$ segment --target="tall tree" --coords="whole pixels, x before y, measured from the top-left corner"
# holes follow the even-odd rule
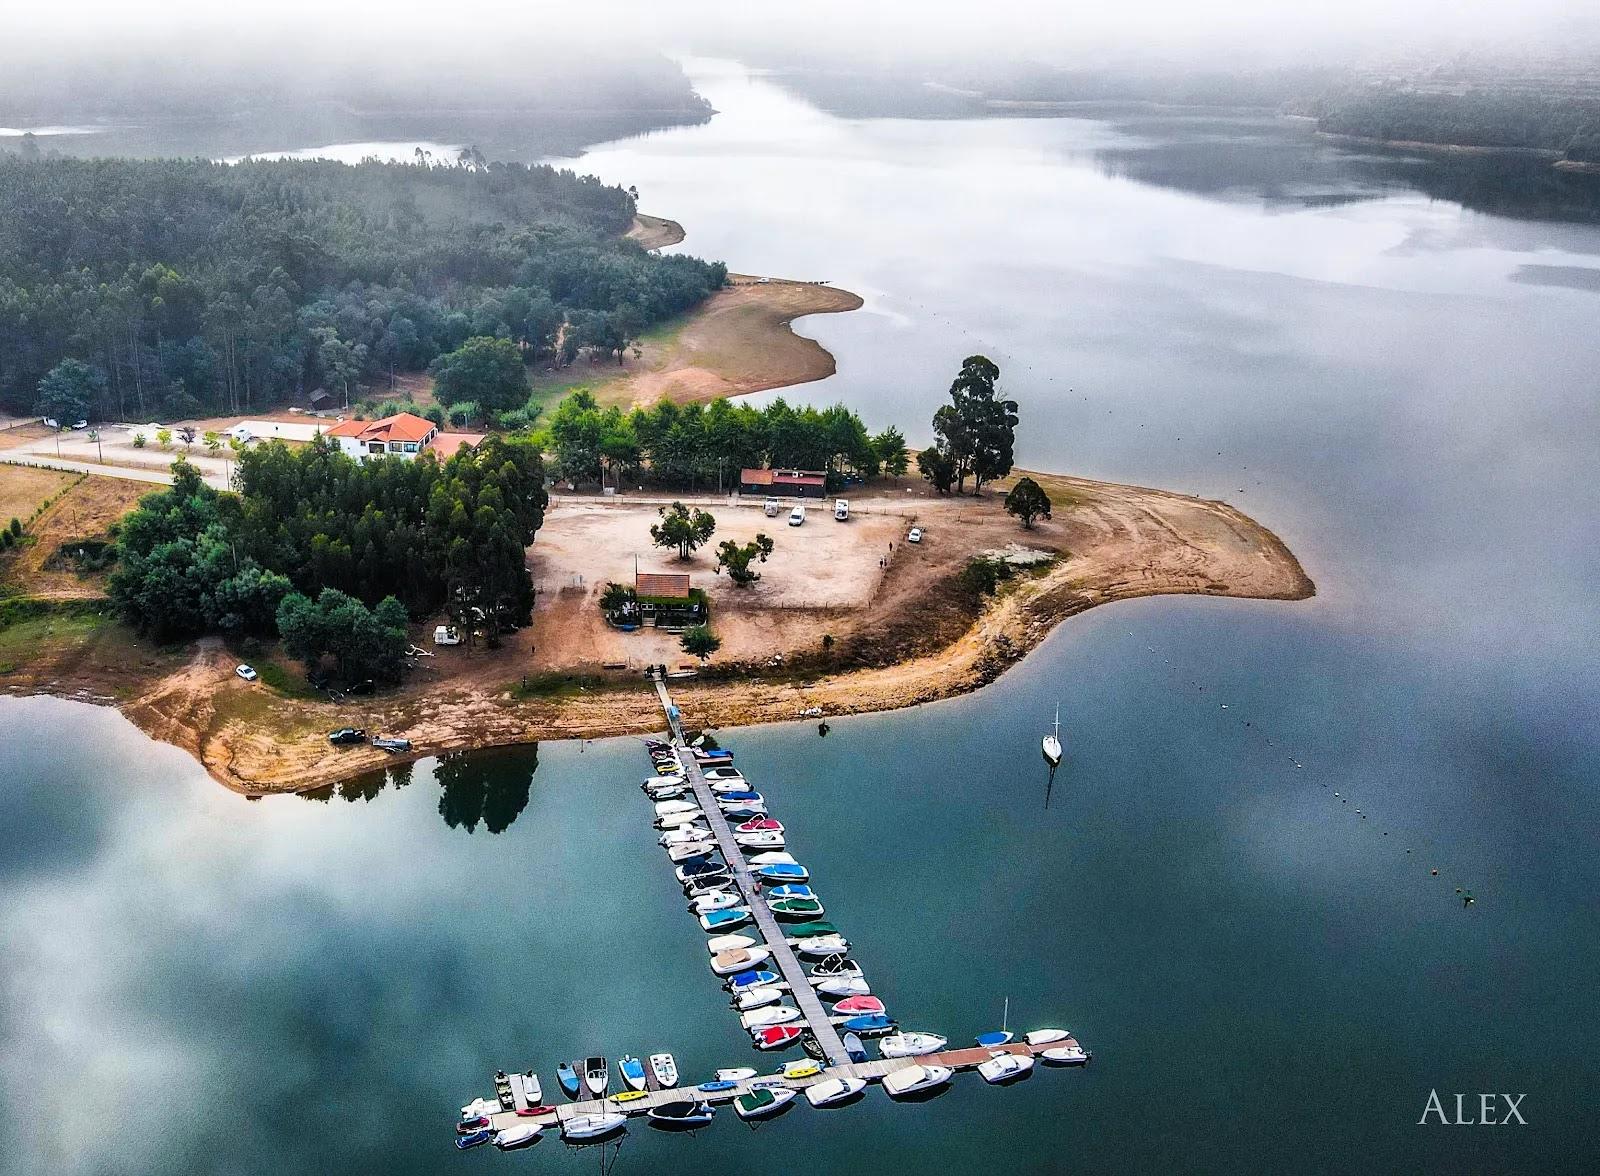
[[[68,426],[86,418],[106,386],[106,376],[101,370],[75,359],[68,358],[61,361],[39,382],[35,410],[41,417],[54,420],[62,426]]]
[[[1025,529],[1031,529],[1036,518],[1050,519],[1051,515],[1052,501],[1034,479],[1025,476],[1019,479],[1006,494],[1004,501],[1004,510],[1020,519]]]
[[[666,548],[677,547],[679,560],[687,561],[694,550],[708,541],[715,529],[715,519],[711,514],[698,508],[691,510],[681,502],[674,502],[670,506],[660,508],[661,523],[651,526],[650,533],[655,546]]]
[[[954,463],[956,491],[962,494],[967,476],[974,478],[974,494],[979,493],[983,484],[1008,473],[1012,470],[1015,429],[1018,421],[1016,401],[998,398],[996,386],[1000,373],[999,367],[983,355],[968,356],[950,388],[951,404],[940,408],[934,415],[933,423],[938,449]]]
[[[509,340],[479,336],[468,339],[457,349],[435,360],[430,369],[435,378],[435,398],[444,403],[475,402],[485,410],[495,412],[518,408],[527,400],[529,388],[526,369],[516,345]]]
[[[732,540],[725,540],[719,545],[716,572],[726,570],[732,583],[738,587],[747,587],[761,580],[761,574],[749,568],[753,559],[764,563],[774,550],[773,540],[763,533],[758,533],[752,543],[741,545]]]

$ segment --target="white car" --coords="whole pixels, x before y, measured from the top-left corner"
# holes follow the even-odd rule
[[[795,506],[790,513],[787,520],[789,527],[800,526],[804,524],[806,515],[804,506]]]
[[[923,530],[919,527],[912,527],[907,536],[907,542],[914,544],[920,544],[923,537]]]
[[[252,667],[247,664],[241,664],[236,667],[235,673],[238,677],[248,682],[253,682],[257,680],[259,675]]]

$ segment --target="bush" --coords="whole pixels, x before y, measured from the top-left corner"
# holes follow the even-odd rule
[[[23,528],[20,519],[14,516],[10,520],[8,529],[13,538],[17,538],[21,536]]]
[[[481,419],[483,413],[478,403],[474,401],[463,401],[449,405],[445,415],[450,425],[458,427],[465,427]]]
[[[978,596],[994,595],[1001,583],[1011,578],[1015,571],[1006,560],[990,557],[979,556],[971,559],[960,574],[963,586]]]

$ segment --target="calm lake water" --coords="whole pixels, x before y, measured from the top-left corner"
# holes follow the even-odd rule
[[[989,353],[1022,406],[1024,463],[1226,497],[1278,531],[1308,566],[1320,596],[1299,605],[1174,598],[1119,604],[1072,621],[1024,664],[978,695],[899,714],[727,733],[892,1013],[958,1041],[994,1025],[1009,994],[1013,1026],[1068,1025],[1097,1053],[1086,1072],[1042,1073],[1004,1092],[968,1077],[928,1104],[795,1112],[752,1133],[729,1115],[693,1140],[633,1129],[616,1171],[769,1173],[910,1171],[1592,1172],[1600,934],[1595,782],[1600,778],[1597,415],[1599,229],[1467,210],[1508,201],[1425,163],[1342,151],[1276,120],[1131,114],[1095,119],[885,120],[837,118],[738,68],[697,62],[697,84],[722,112],[708,124],[605,146],[579,165],[641,189],[644,209],[683,220],[690,248],[748,271],[829,279],[865,295],[866,310],[803,323],[839,357],[840,375],[790,398],[843,401],[918,438],[962,356]],[[242,800],[216,787],[185,754],[150,743],[112,712],[38,698],[0,701],[0,1155],[22,1172],[435,1172],[505,1165],[588,1171],[598,1159],[546,1140],[528,1157],[452,1153],[453,1111],[500,1065],[552,1070],[562,1057],[671,1049],[689,1076],[751,1060],[648,827],[637,743],[563,744],[434,764],[315,799]],[[1525,1128],[1418,1126],[1431,1091],[1524,1093]],[[1037,740],[1059,700],[1070,750],[1046,807]]]

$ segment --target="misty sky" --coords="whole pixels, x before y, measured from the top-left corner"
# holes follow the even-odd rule
[[[407,0],[186,0],[58,0],[6,15],[12,54],[111,48],[120,55],[206,41],[223,32],[234,49],[257,37],[275,52],[283,45],[312,56],[360,55],[359,46],[376,40],[414,46],[420,53],[449,40],[469,46],[489,28],[550,49],[561,45],[676,51],[849,51],[887,58],[920,53],[1049,58],[1070,62],[1076,55],[1104,52],[1182,59],[1191,64],[1217,60],[1326,60],[1420,44],[1559,45],[1600,40],[1600,6],[1589,0],[1216,0],[1122,0],[1110,5],[1033,0],[987,0],[983,4],[894,0],[812,0],[796,5],[762,5],[743,0],[598,0],[579,5],[531,0],[457,0],[448,6]]]

